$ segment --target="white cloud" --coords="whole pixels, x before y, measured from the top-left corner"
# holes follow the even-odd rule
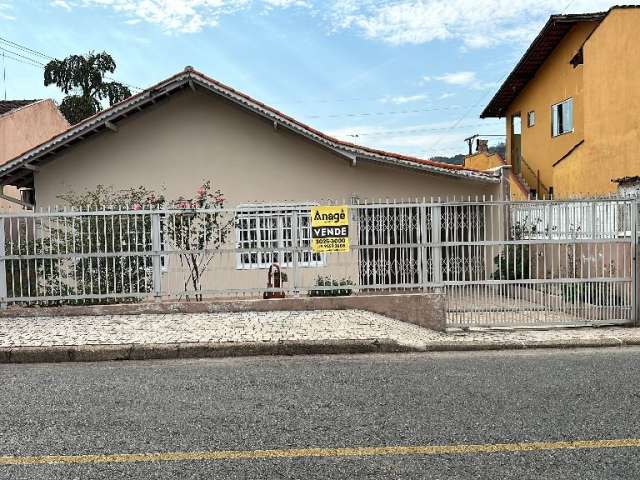
[[[293,6],[302,7],[310,7],[311,5],[310,3],[304,0],[263,0],[264,3],[270,6],[284,8]]]
[[[443,100],[455,96],[455,93],[446,92],[442,94],[438,97],[439,100]]]
[[[302,7],[310,7],[309,3],[305,0],[53,0],[52,5],[67,9],[82,7],[99,7],[108,8],[123,15],[127,24],[134,25],[142,21],[160,25],[165,31],[173,33],[190,33],[197,32],[206,27],[213,27],[217,25],[221,17],[254,7],[269,10],[277,8]]]
[[[382,103],[405,104],[425,100],[429,97],[425,94],[415,94],[417,95],[404,96],[400,96],[386,97],[380,100]]]
[[[457,39],[464,48],[481,48],[507,43],[529,42],[550,14],[558,13],[562,6],[555,0],[441,0],[397,0],[391,3],[385,3],[375,0],[50,0],[51,4],[67,9],[80,6],[109,8],[124,15],[126,20],[136,19],[160,25],[168,32],[192,32],[216,25],[223,16],[252,8],[265,12],[292,7],[308,9],[310,15],[319,14],[328,21],[328,30],[353,29],[367,38],[380,40],[392,44],[419,44],[438,40]],[[569,11],[576,12],[600,11],[609,8],[611,0],[574,0]],[[3,15],[3,0],[0,0],[0,15]]]
[[[562,6],[555,0],[521,0],[517,2],[510,0],[404,0],[388,4],[380,3],[367,0],[334,0],[334,4],[329,14],[334,29],[355,29],[367,38],[378,39],[394,45],[407,44],[420,44],[438,40],[457,39],[467,48],[483,48],[509,42],[529,42],[551,14],[561,13]],[[599,11],[608,9],[611,5],[611,0],[574,0],[566,13]]]
[[[10,13],[12,10],[12,6],[9,4],[5,2],[0,1],[0,19],[5,20],[15,20],[15,16],[14,16]]]
[[[467,71],[462,71],[458,72],[452,73],[447,73],[441,76],[436,77],[436,79],[452,85],[468,85],[476,81],[476,76],[475,72]]]
[[[59,7],[69,11],[71,10],[71,6],[67,1],[63,0],[53,0],[50,2],[52,6]]]
[[[499,82],[491,81],[493,82],[485,82],[478,79],[475,72],[467,71],[461,71],[459,72],[447,73],[443,75],[435,77],[435,79],[446,83],[450,85],[470,88],[476,90],[488,90],[497,88],[499,86]]]
[[[418,124],[400,127],[393,127],[374,125],[355,125],[332,130],[327,133],[339,139],[375,148],[407,154],[425,158],[441,155],[451,155],[465,152],[465,145],[464,138],[475,132],[481,127],[490,127],[495,123],[501,128],[503,123],[487,121],[480,121],[471,118],[452,129],[453,120]]]

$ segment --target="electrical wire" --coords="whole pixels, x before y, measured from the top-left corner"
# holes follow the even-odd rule
[[[39,64],[34,63],[27,61],[25,61],[7,54],[3,51],[3,56],[4,54],[5,58],[16,62],[19,63],[31,66],[36,68],[43,69],[43,66]]]
[[[36,50],[3,37],[0,37],[0,50],[6,51],[35,63],[44,68],[47,65],[33,58],[15,52],[11,52],[1,45],[2,43],[10,45],[11,48],[16,49],[51,61],[57,59],[37,50]],[[120,81],[111,76],[105,75],[105,79],[118,82],[130,88],[141,91],[145,89],[144,88]]]
[[[436,111],[457,109],[464,108],[463,106],[451,106],[447,107],[438,107],[422,109],[388,111],[368,112],[353,112],[336,114],[320,115],[306,115],[306,118],[312,119],[321,118],[329,118],[352,117],[398,115],[419,113]]]
[[[356,138],[362,136],[375,136],[396,135],[409,134],[429,132],[449,130],[451,127],[435,127],[431,128],[414,128],[393,130],[389,130],[370,132],[358,133],[346,134],[345,136]],[[486,126],[483,122],[482,124],[468,125],[461,125],[456,128],[473,128],[482,126]]]

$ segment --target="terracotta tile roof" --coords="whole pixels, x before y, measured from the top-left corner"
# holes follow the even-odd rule
[[[245,94],[223,84],[187,66],[184,70],[151,87],[116,104],[111,107],[88,118],[6,163],[0,167],[0,183],[17,182],[19,185],[22,178],[26,182],[33,176],[33,167],[46,157],[51,157],[61,150],[85,139],[93,134],[111,127],[118,121],[128,115],[143,109],[178,91],[188,88],[204,88],[258,115],[273,121],[274,125],[285,128],[304,136],[355,162],[360,160],[377,161],[440,174],[490,182],[499,181],[499,174],[484,172],[446,163],[434,161],[363,146],[337,139],[315,129]]]
[[[31,100],[0,100],[0,115],[3,115],[12,111],[37,102],[40,100],[34,99]]]

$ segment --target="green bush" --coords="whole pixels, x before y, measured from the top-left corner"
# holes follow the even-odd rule
[[[354,282],[347,278],[335,279],[330,276],[318,276],[314,285],[318,287],[334,287],[327,289],[311,289],[308,294],[313,297],[334,296],[347,296],[352,295]]]
[[[529,245],[506,245],[501,253],[494,257],[495,270],[492,274],[492,279],[501,280],[513,280],[530,279],[532,272],[531,260],[529,256]],[[511,240],[523,240],[528,234],[532,234],[536,232],[535,226],[529,226],[525,223],[516,222],[512,228]]]

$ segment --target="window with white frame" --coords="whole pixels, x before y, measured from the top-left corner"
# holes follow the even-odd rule
[[[573,98],[568,99],[552,106],[552,136],[557,136],[568,133],[573,132]]]
[[[236,230],[236,236],[237,248],[242,250],[237,255],[237,269],[251,269],[268,268],[273,263],[278,263],[282,266],[289,267],[293,265],[293,253],[294,239],[300,249],[298,253],[297,264],[301,267],[314,267],[326,265],[326,255],[311,252],[311,228],[310,209],[302,207],[258,205],[240,207],[237,215]]]

